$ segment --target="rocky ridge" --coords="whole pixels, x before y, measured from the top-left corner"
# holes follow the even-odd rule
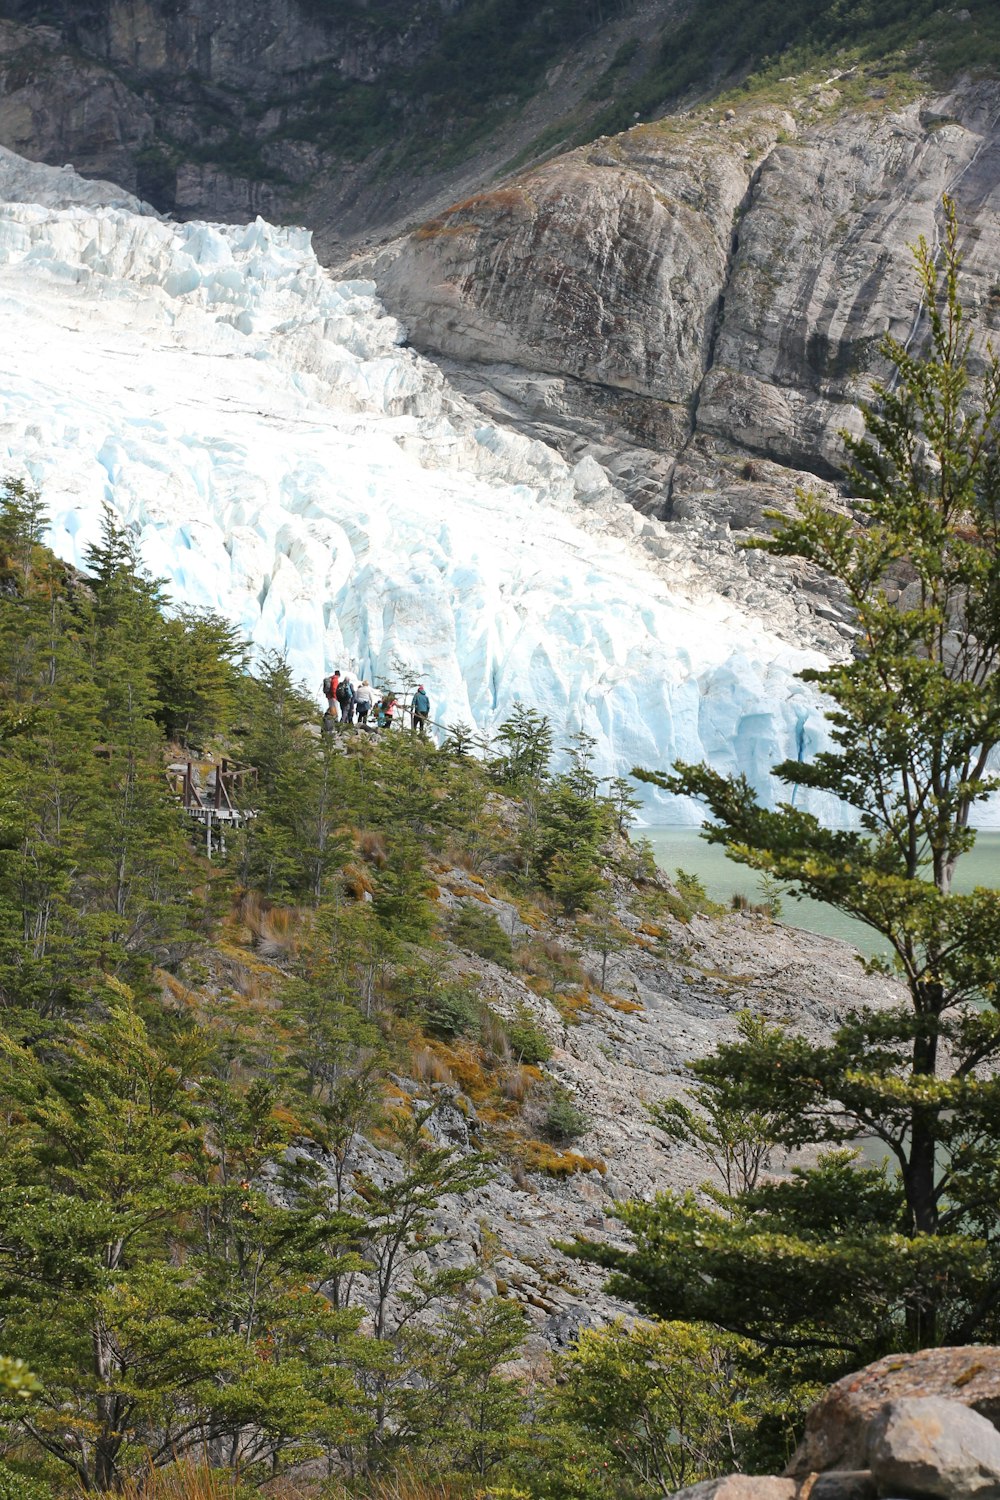
[[[615,911],[628,937],[621,951],[610,955],[601,987],[602,956],[582,949],[573,925],[489,893],[487,882],[462,867],[441,867],[435,875],[443,915],[470,904],[493,915],[516,942],[534,940],[577,956],[584,973],[543,995],[523,977],[453,945],[449,973],[474,984],[492,1009],[508,1020],[527,1013],[548,1037],[553,1053],[541,1069],[538,1106],[529,1092],[522,1107],[522,1133],[540,1128],[541,1095],[553,1085],[564,1091],[589,1119],[587,1131],[568,1148],[551,1148],[525,1171],[517,1167],[519,1134],[510,1135],[491,1182],[462,1198],[443,1199],[435,1228],[443,1240],[431,1251],[435,1268],[476,1266],[480,1294],[510,1296],[524,1306],[532,1330],[524,1356],[529,1364],[570,1343],[581,1326],[596,1325],[631,1311],[603,1292],[601,1270],[567,1258],[552,1244],[581,1235],[625,1243],[613,1207],[627,1198],[649,1200],[665,1187],[694,1188],[711,1176],[711,1168],[693,1152],[666,1144],[648,1118],[647,1105],[685,1090],[688,1063],[736,1035],[739,1013],[748,1009],[816,1039],[827,1035],[850,1006],[892,1004],[898,993],[894,981],[864,973],[853,950],[843,943],[776,923],[758,914],[669,915],[677,895],[662,872],[635,880],[608,867]],[[438,1049],[422,1076],[395,1079],[401,1097],[438,1105],[429,1126],[436,1139],[465,1151],[497,1141],[495,1120],[477,1097],[476,1067],[460,1049]],[[359,1139],[352,1164],[378,1183],[400,1170],[392,1154]]]
[[[528,14],[515,24],[533,36],[525,57],[545,62],[538,90],[525,98],[475,90],[483,120],[441,118],[453,94],[462,114],[462,73],[452,54],[462,40],[453,34],[470,0],[376,0],[332,5],[313,0],[183,0],[87,1],[0,0],[0,145],[53,165],[72,160],[85,174],[113,178],[177,216],[238,221],[259,212],[276,222],[308,222],[326,248],[396,231],[494,175],[556,121],[595,114],[607,101],[599,82],[612,68],[618,81],[641,69],[663,30],[687,8],[675,0],[629,0],[612,14],[584,6],[561,44]],[[408,75],[429,67],[428,86],[444,89],[444,104],[432,108]],[[419,161],[395,161],[401,138],[424,142]],[[476,63],[474,14],[465,43]],[[624,43],[631,50],[630,66],[613,63]],[[495,7],[509,30],[511,11]],[[477,7],[487,27],[492,6]]]

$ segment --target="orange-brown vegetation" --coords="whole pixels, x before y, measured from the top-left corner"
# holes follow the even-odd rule
[[[529,1139],[519,1143],[518,1150],[519,1157],[528,1172],[536,1172],[555,1177],[567,1177],[576,1173],[597,1170],[603,1174],[607,1171],[606,1164],[599,1158],[591,1158],[573,1151],[562,1151],[548,1143],[535,1139]]]

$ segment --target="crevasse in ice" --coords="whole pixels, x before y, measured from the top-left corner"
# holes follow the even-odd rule
[[[794,675],[820,658],[788,644],[720,597],[685,594],[684,580],[659,577],[634,541],[637,520],[590,459],[571,468],[555,451],[484,420],[450,390],[437,368],[404,347],[404,331],[381,307],[371,282],[333,280],[319,265],[303,230],[167,223],[119,189],[28,163],[0,152],[0,300],[4,356],[0,369],[0,470],[29,476],[44,492],[55,551],[78,566],[98,531],[105,501],[137,532],[144,561],[178,603],[213,608],[237,623],[259,650],[279,649],[316,694],[323,672],[339,666],[399,686],[425,681],[436,721],[495,726],[518,699],[548,715],[562,736],[583,728],[595,737],[602,774],[685,759],[742,771],[769,797],[777,790],[766,774],[776,760],[811,752],[825,737],[817,699]],[[674,805],[670,817],[693,817],[693,808]]]

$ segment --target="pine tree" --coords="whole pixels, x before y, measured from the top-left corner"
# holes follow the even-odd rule
[[[634,1252],[582,1251],[617,1268],[616,1286],[661,1316],[704,1318],[780,1349],[821,1378],[893,1349],[993,1340],[1000,1332],[999,1017],[1000,893],[984,889],[957,896],[951,888],[955,864],[974,842],[969,815],[1000,783],[989,762],[1000,743],[1000,364],[991,353],[977,389],[973,389],[970,334],[958,294],[957,223],[948,203],[941,269],[923,241],[916,258],[929,324],[929,351],[919,356],[889,338],[883,344],[896,376],[876,386],[862,438],[847,438],[855,515],[831,512],[809,495],[761,546],[772,553],[807,558],[841,586],[854,609],[858,647],[850,660],[805,675],[826,693],[833,747],[810,762],[785,762],[775,773],[791,787],[829,792],[855,813],[858,829],[828,828],[790,801],[773,811],[761,807],[746,781],[694,766],[646,778],[705,801],[715,821],[706,834],[743,862],[866,923],[886,941],[906,1002],[844,1014],[830,1041],[819,1044],[768,1026],[696,1065],[694,1072],[727,1112],[766,1118],[781,1147],[875,1145],[887,1155],[887,1171],[837,1148],[778,1183],[757,1182],[710,1208],[668,1193],[653,1206],[632,1205],[622,1214],[637,1239]]]

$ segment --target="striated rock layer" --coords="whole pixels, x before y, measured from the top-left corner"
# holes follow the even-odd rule
[[[858,427],[857,403],[880,366],[877,345],[886,327],[903,342],[919,342],[922,331],[910,246],[922,235],[936,243],[944,193],[956,201],[962,232],[966,302],[988,329],[1000,326],[996,268],[1000,254],[1000,85],[987,81],[889,110],[875,99],[848,110],[838,87],[815,88],[787,106],[672,117],[588,146],[451,208],[379,254],[374,266],[381,293],[421,349],[473,366],[465,378],[486,404],[499,402],[531,426],[558,431],[576,457],[587,451],[631,482],[634,503],[669,520],[698,516],[739,529],[759,522],[762,506],[773,499],[752,461],[745,473],[726,460],[764,460],[832,480],[842,462],[838,430]]]

